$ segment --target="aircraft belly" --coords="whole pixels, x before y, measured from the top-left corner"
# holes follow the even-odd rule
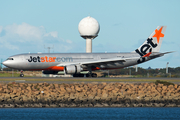
[[[26,69],[29,70],[27,69],[32,70],[37,70],[35,69],[39,70],[43,69],[41,70],[54,66],[55,66],[59,63],[30,63],[28,64],[23,67],[20,68]]]

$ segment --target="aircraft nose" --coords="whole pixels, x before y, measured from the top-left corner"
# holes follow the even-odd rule
[[[16,62],[13,60],[7,60],[1,63],[3,64],[3,65],[9,68],[11,68],[16,69],[17,67],[17,62]]]
[[[8,67],[9,63],[8,61],[4,61],[3,63],[2,61],[2,64]]]

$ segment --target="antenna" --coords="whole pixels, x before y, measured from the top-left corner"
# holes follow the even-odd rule
[[[54,49],[54,44],[53,47],[45,47],[45,46],[44,44],[44,49],[48,49],[48,53],[50,53],[50,49]]]

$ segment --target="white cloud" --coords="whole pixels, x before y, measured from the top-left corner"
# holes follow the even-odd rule
[[[36,40],[41,40],[43,35],[46,34],[45,29],[42,27],[38,27],[32,26],[26,23],[22,23],[21,25],[13,24],[14,25],[9,25],[5,27],[4,28],[5,32],[6,30],[6,37],[10,36],[8,37],[12,36],[16,38],[18,37],[19,38],[24,40],[17,41],[22,42]]]
[[[58,48],[55,52],[66,52],[71,49],[72,49],[73,45],[71,43],[73,42],[70,40],[65,40],[61,38],[58,37],[58,32],[56,31],[46,32],[46,30],[44,26],[40,26],[38,27],[27,24],[28,23],[17,24],[13,23],[15,24],[5,26],[5,27],[0,26],[0,51],[6,50],[7,55],[9,55],[7,54],[13,55],[13,53],[17,54],[18,53],[35,52],[44,51],[44,45],[49,46],[53,45]],[[6,53],[2,52],[1,51],[0,55],[4,55]],[[9,53],[7,53],[8,50]],[[60,46],[62,47],[59,47]]]
[[[8,48],[12,50],[18,50],[19,49],[18,46],[16,46],[12,44],[8,43],[10,42],[5,42],[1,41],[1,38],[0,41],[0,48],[7,49]]]
[[[71,44],[73,42],[70,40],[66,40],[67,43]]]
[[[58,38],[58,32],[54,31],[52,32],[47,33],[43,36],[51,36],[55,38]]]

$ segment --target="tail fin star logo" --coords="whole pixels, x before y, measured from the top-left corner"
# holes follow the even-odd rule
[[[155,33],[155,34],[156,35],[152,36],[157,38],[157,43],[159,43],[159,41],[160,37],[164,37],[164,34],[161,33],[163,27],[161,27],[158,31],[156,28]]]
[[[150,57],[153,52],[159,52],[161,45],[164,35],[166,28],[166,26],[158,26],[148,38],[139,48],[134,51],[137,53],[141,56],[140,59],[138,59],[137,63],[141,63],[144,62],[150,58],[147,57]]]

